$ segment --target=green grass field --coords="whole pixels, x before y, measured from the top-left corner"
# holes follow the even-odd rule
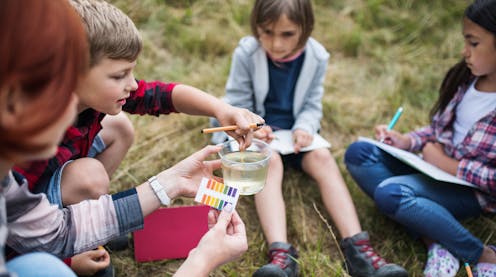
[[[373,125],[388,122],[398,106],[402,105],[406,110],[395,128],[405,132],[429,123],[428,112],[437,97],[437,90],[447,69],[459,59],[462,46],[461,21],[464,9],[470,1],[452,0],[423,1],[405,0],[394,1],[376,0],[314,0],[316,24],[313,36],[324,45],[331,54],[323,101],[324,111],[321,134],[333,144],[332,151],[338,162],[354,200],[364,230],[369,230],[374,247],[388,260],[402,265],[414,276],[421,276],[427,253],[422,244],[408,236],[401,227],[379,213],[373,204],[357,186],[346,171],[342,160],[345,149],[358,135],[371,136]],[[222,96],[230,64],[231,54],[241,37],[249,34],[249,14],[253,1],[245,0],[113,0],[112,2],[128,14],[135,22],[143,35],[145,47],[138,61],[135,77],[150,80],[174,81],[196,86],[216,96]],[[148,177],[172,165],[209,143],[210,137],[200,134],[200,129],[209,126],[206,118],[176,114],[157,118],[149,116],[132,116],[136,131],[136,139],[124,162],[113,177],[112,192],[119,191],[143,182]],[[285,173],[284,194],[286,202],[289,241],[299,248],[301,276],[345,276],[336,236],[337,232],[323,206],[316,184],[302,173],[290,170]],[[247,196],[240,199],[238,209],[247,227],[249,250],[239,261],[228,264],[216,270],[210,276],[249,276],[260,266],[266,263],[266,245],[255,211],[253,198]],[[137,264],[134,260],[133,249],[112,253],[112,261],[117,271],[117,276],[168,276],[173,274],[182,261],[178,260]],[[496,243],[493,235],[496,225],[490,216],[463,222],[485,242]],[[175,200],[175,205],[192,204],[190,199]],[[467,276],[461,269],[459,276]]]

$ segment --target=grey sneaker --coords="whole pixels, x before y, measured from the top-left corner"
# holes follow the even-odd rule
[[[119,251],[124,250],[128,248],[128,244],[129,240],[128,234],[123,234],[125,235],[121,235],[113,239],[106,244],[105,247],[111,251]]]
[[[115,272],[114,268],[112,264],[109,264],[109,266],[97,272],[93,275],[90,276],[92,277],[115,277]]]
[[[269,247],[269,256],[270,260],[269,264],[263,266],[256,271],[253,275],[253,277],[264,277],[268,276],[275,277],[294,277],[298,276],[298,265],[297,261],[298,255],[296,250],[291,244],[282,242],[273,242]]]
[[[381,257],[380,257],[370,245],[369,236],[367,232],[361,232],[351,237],[343,239],[340,244],[344,254],[348,271],[349,274],[354,277],[407,277],[408,275],[407,271],[399,265],[388,263]]]

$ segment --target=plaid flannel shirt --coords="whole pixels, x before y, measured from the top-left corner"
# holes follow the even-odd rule
[[[15,170],[23,175],[28,181],[30,191],[37,193],[46,192],[48,184],[54,172],[66,162],[70,160],[86,157],[91,146],[97,134],[102,128],[101,122],[106,114],[91,109],[87,109],[79,114],[76,123],[67,130],[62,142],[59,146],[56,156],[49,160],[44,160],[16,166]],[[168,114],[176,111],[172,102],[172,93],[175,83],[165,83],[157,81],[151,82],[147,82],[140,80],[136,91],[131,92],[130,97],[126,99],[126,103],[123,107],[123,110],[132,114],[147,114],[157,116],[161,114]]]
[[[419,129],[409,133],[412,143],[411,151],[414,152],[421,150],[427,142],[438,142],[444,145],[444,150],[447,155],[459,161],[456,176],[457,177],[478,186],[479,190],[475,190],[476,196],[481,206],[485,211],[492,212],[496,212],[496,110],[494,110],[476,122],[470,129],[460,144],[456,145],[453,144],[453,125],[455,118],[456,107],[462,100],[469,85],[465,85],[460,87],[455,95],[442,113],[438,113],[434,116],[430,125]]]

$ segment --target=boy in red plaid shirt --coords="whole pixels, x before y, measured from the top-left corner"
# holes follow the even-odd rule
[[[229,133],[243,145],[249,145],[252,135],[248,125],[253,122],[263,122],[262,118],[246,110],[231,106],[216,98],[194,87],[173,83],[137,81],[132,73],[143,44],[134,23],[122,11],[104,1],[84,0],[71,0],[71,3],[80,15],[86,28],[90,49],[90,72],[81,82],[76,92],[79,98],[77,121],[68,129],[55,157],[50,159],[16,167],[15,170],[27,178],[31,191],[46,193],[50,202],[61,207],[79,202],[86,199],[95,199],[109,191],[110,178],[121,162],[133,142],[134,130],[130,120],[122,111],[134,114],[147,114],[157,116],[177,112],[216,117],[222,125],[238,125],[238,129]],[[79,257],[77,266],[74,257],[72,267],[79,274],[89,275],[108,266],[109,262],[108,254],[99,249],[97,253],[86,252],[86,257]]]

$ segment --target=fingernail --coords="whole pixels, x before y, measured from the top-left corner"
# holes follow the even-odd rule
[[[227,203],[223,208],[224,211],[231,213],[233,211],[233,207],[231,203]]]

